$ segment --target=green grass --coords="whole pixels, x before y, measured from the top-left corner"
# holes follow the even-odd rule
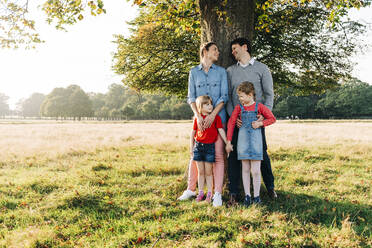
[[[372,147],[352,146],[348,149],[335,145],[331,147],[274,148],[270,151],[279,199],[270,202],[262,185],[263,206],[228,208],[214,208],[209,205],[192,201],[180,202],[175,200],[186,187],[184,175],[188,159],[187,146],[169,145],[114,148],[110,147],[98,149],[94,152],[76,151],[53,158],[31,157],[0,162],[0,247],[370,247],[372,243],[371,234],[372,207],[371,203],[372,161]],[[223,200],[227,199],[226,188]]]

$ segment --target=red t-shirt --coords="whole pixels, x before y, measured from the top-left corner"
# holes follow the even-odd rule
[[[194,117],[193,130],[197,131],[196,132],[195,135],[195,140],[202,143],[206,144],[210,144],[215,142],[217,140],[218,134],[218,128],[223,128],[222,121],[219,115],[216,115],[214,121],[210,127],[202,132],[203,131],[198,130],[197,121],[196,117],[195,119]],[[202,115],[203,119],[204,119],[207,117]]]
[[[228,129],[227,134],[227,140],[231,141],[238,116],[241,114],[241,110],[240,105],[236,105],[235,108],[232,113],[227,125]],[[272,124],[276,121],[276,119],[272,112],[264,105],[260,103],[259,102],[257,112],[263,116],[264,118],[263,122],[263,126],[265,127]],[[243,106],[246,111],[254,111],[255,109],[255,103],[249,106]]]

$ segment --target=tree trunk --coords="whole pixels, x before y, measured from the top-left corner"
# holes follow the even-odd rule
[[[244,37],[251,41],[253,40],[254,24],[254,20],[255,0],[227,0],[227,4],[223,7],[224,0],[199,0],[199,5],[201,13],[201,43],[212,41],[217,43],[220,53],[219,59],[217,64],[225,68],[229,66],[234,62],[231,56],[230,42],[234,39],[240,37]],[[222,14],[219,19],[219,11],[226,12],[226,14]],[[225,20],[229,19],[229,21]]]

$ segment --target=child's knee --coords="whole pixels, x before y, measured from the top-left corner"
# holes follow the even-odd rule
[[[243,167],[242,170],[242,174],[249,174],[250,173],[250,169],[246,167]]]
[[[261,176],[260,169],[259,167],[252,167],[251,172],[252,173],[252,177],[256,177]]]
[[[212,174],[212,169],[208,170],[205,170],[204,174],[205,172],[205,176],[208,176],[206,177],[211,176],[212,176],[213,172]]]

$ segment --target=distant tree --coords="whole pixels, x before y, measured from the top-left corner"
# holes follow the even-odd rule
[[[162,119],[172,119],[172,110],[173,106],[177,103],[175,103],[177,99],[176,97],[170,97],[160,106],[159,113],[159,117]]]
[[[7,102],[9,98],[9,97],[2,93],[0,93],[0,116],[3,116],[8,114],[9,112],[9,106]]]
[[[20,106],[21,107],[20,111],[23,116],[28,117],[40,117],[40,114],[41,106],[46,96],[44,94],[38,93],[33,93],[30,97],[21,101]]]
[[[135,112],[134,108],[128,105],[127,105],[123,107],[121,111],[122,115],[127,119],[125,120],[129,120],[135,116]]]
[[[274,105],[273,111],[274,115],[278,117],[297,116],[301,118],[315,118],[319,116],[316,110],[316,106],[319,96],[315,95],[303,96],[298,96],[288,95],[290,96],[281,97],[279,101]]]
[[[120,120],[123,116],[122,115],[122,111],[121,113],[120,109],[111,109],[109,112],[109,116],[116,119],[119,118]]]
[[[193,117],[193,113],[191,110],[190,105],[185,102],[181,102],[173,106],[172,111],[172,115],[173,119],[191,119],[192,115]]]
[[[161,119],[190,119],[193,115],[193,113],[190,107],[187,103],[185,99],[172,96],[174,97],[167,97],[169,98],[165,101],[163,103],[160,107],[159,114]]]
[[[333,117],[340,118],[344,117],[348,118],[355,117],[372,117],[372,86],[368,84],[357,79],[352,80],[348,81],[343,84],[335,90],[328,90],[322,99],[317,102],[316,108],[321,111],[324,116],[329,117]]]
[[[53,117],[67,117],[68,115],[68,92],[63,88],[54,88],[51,93],[47,95],[41,106],[41,112],[40,112],[42,116]]]
[[[143,103],[141,107],[143,119],[159,119],[159,111],[161,102],[157,101],[153,99],[149,99]]]
[[[47,95],[41,107],[41,113],[43,116],[56,117],[75,117],[79,118],[87,116],[92,116],[93,112],[92,108],[92,104],[88,96],[79,86],[75,85],[71,85],[66,88],[55,88],[51,93]]]
[[[102,93],[96,93],[92,92],[88,94],[90,99],[92,103],[92,107],[94,114],[94,116],[99,117],[104,117],[99,115],[100,112],[105,105],[106,97],[106,95]]]
[[[109,86],[108,91],[105,98],[105,106],[106,106],[111,110],[113,109],[120,110],[124,104],[127,98],[128,89],[123,86],[123,85],[114,83]]]
[[[79,87],[72,87],[70,86],[66,89],[72,92],[69,92],[69,99],[68,97],[69,105],[69,116],[78,118],[80,120],[81,117],[89,117],[93,115],[92,103],[87,94]]]
[[[110,116],[109,112],[110,112],[109,108],[105,106],[102,107],[102,108],[94,112],[96,117],[98,117],[106,119]]]

